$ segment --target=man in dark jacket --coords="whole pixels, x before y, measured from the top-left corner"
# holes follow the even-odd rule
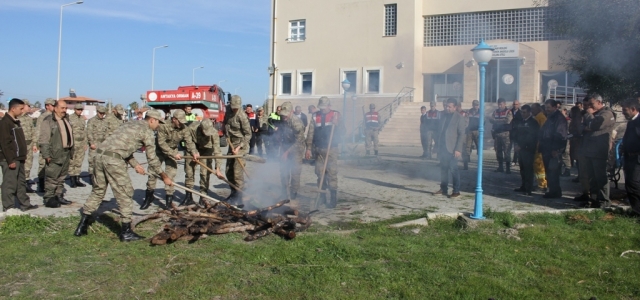
[[[424,106],[421,109],[421,116],[420,120],[421,124],[420,129],[422,146],[423,148],[423,154],[421,157],[425,159],[432,159],[432,150],[437,151],[438,139],[437,134],[440,121],[442,113],[436,109],[436,102],[431,100],[430,105],[430,109],[428,112]]]
[[[563,114],[559,111],[555,100],[550,99],[545,102],[545,108],[547,115],[547,120],[539,131],[538,136],[539,145],[538,148],[542,155],[546,176],[548,183],[548,192],[544,194],[543,198],[560,198],[562,195],[560,184],[560,175],[562,164],[561,159],[566,147],[567,133],[567,121]]]
[[[590,179],[590,202],[585,206],[598,208],[610,206],[609,191],[609,183],[607,169],[607,162],[612,141],[612,132],[615,126],[615,117],[613,111],[608,107],[604,105],[601,95],[594,94],[589,97],[587,109],[587,114],[585,115],[583,143],[581,149],[584,159],[587,174]]]
[[[479,100],[472,100],[472,108],[467,111],[468,125],[466,131],[466,138],[464,156],[463,162],[464,164],[464,170],[468,170],[468,164],[472,150],[472,147],[475,143],[476,151],[478,151],[479,143],[479,119],[480,115],[479,106]]]
[[[449,198],[455,198],[460,196],[460,177],[458,167],[458,161],[462,155],[463,147],[466,136],[465,134],[466,124],[464,117],[456,111],[457,101],[455,98],[449,98],[446,102],[446,109],[439,126],[438,137],[438,159],[440,160],[441,178],[440,190],[434,193],[434,195],[447,195],[449,174],[451,174],[453,182],[453,191]]]
[[[23,211],[37,208],[37,205],[31,205],[30,200],[26,193],[26,188],[25,171],[24,166],[28,151],[25,136],[18,118],[23,114],[24,102],[19,99],[15,98],[9,101],[9,110],[0,121],[0,165],[3,175],[3,179],[1,187],[2,193],[2,200],[3,212],[15,206],[15,198],[17,197]]]
[[[514,100],[512,104],[512,108],[510,110],[513,116],[513,119],[511,123],[512,127],[510,138],[511,142],[509,146],[511,147],[507,150],[511,153],[511,148],[515,148],[517,141],[515,141],[514,134],[516,129],[519,125],[518,123],[523,121],[523,117],[521,114],[520,104],[519,100]],[[515,166],[516,163],[519,163],[519,153],[516,151],[514,151],[511,166]]]
[[[532,195],[533,182],[534,176],[534,171],[533,167],[534,163],[534,159],[538,141],[538,137],[539,123],[532,117],[530,105],[524,105],[518,112],[522,119],[517,122],[512,135],[513,140],[515,143],[515,153],[518,153],[520,173],[522,181],[521,187],[514,190],[514,191],[523,193],[526,195]]]
[[[632,211],[635,215],[640,215],[640,119],[639,115],[640,111],[640,98],[635,98],[624,101],[622,105],[622,111],[625,117],[628,121],[626,129],[624,133],[622,144],[622,152],[624,156],[624,167],[625,187]]]

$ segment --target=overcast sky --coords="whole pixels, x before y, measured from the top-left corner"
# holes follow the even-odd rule
[[[193,67],[205,66],[195,71],[195,84],[209,85],[225,80],[221,85],[226,91],[242,95],[245,103],[262,104],[268,89],[268,80],[270,19],[270,1],[266,0],[85,0],[84,4],[64,7],[63,21],[60,96],[67,96],[70,87],[80,95],[126,104],[139,100],[140,95],[151,88],[152,48],[166,44],[170,47],[156,50],[154,89],[159,90],[192,84]],[[48,97],[55,97],[60,7],[71,0],[0,0],[0,90],[4,91],[3,102],[15,96],[41,102]]]

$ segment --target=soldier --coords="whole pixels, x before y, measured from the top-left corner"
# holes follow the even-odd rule
[[[297,208],[298,204],[296,200],[300,184],[300,176],[302,169],[302,159],[305,147],[304,124],[300,118],[293,116],[293,106],[291,102],[286,102],[282,104],[282,108],[279,114],[282,120],[278,135],[282,146],[283,154],[281,155],[280,174],[283,190],[283,197],[295,201],[292,205]]]
[[[538,122],[532,117],[530,105],[525,105],[518,111],[522,119],[516,123],[517,126],[513,132],[513,136],[515,144],[514,148],[515,152],[519,153],[519,166],[522,183],[520,188],[515,189],[514,191],[523,193],[526,195],[532,195],[534,174],[534,159],[537,147],[537,141],[539,126]]]
[[[375,111],[375,104],[372,103],[369,105],[370,111],[365,114],[365,137],[366,155],[370,155],[370,150],[372,146],[371,144],[373,143],[374,154],[378,156],[378,145],[379,123],[379,117],[378,112]]]
[[[218,156],[222,155],[220,147],[220,139],[217,131],[214,127],[213,122],[209,119],[205,119],[201,122],[195,121],[188,126],[189,136],[195,144],[198,152],[201,156]],[[195,182],[195,171],[198,163],[191,159],[185,159],[184,172],[185,170],[185,186],[193,190]],[[211,172],[204,167],[200,167],[200,186],[199,191],[204,194],[208,194],[209,185]],[[187,191],[185,197],[179,205],[189,205],[194,203],[192,193]],[[220,171],[221,159],[215,159],[215,166],[216,176],[222,179],[224,177]],[[204,159],[199,160],[212,170],[212,163],[213,159],[208,158]],[[148,208],[143,205],[142,209]]]
[[[239,155],[247,154],[249,149],[249,142],[252,136],[249,121],[246,114],[240,110],[242,107],[242,100],[240,96],[234,95],[231,100],[230,106],[231,110],[228,114],[225,114],[224,126],[226,127],[227,135],[229,141],[228,154]],[[244,175],[243,173],[244,159],[240,158],[228,159],[226,165],[226,176],[228,180],[242,191],[244,187]],[[230,203],[238,203],[238,191],[232,189],[231,193],[227,200]],[[270,140],[274,140],[272,136]],[[278,115],[278,120],[281,118]]]
[[[331,198],[327,206],[329,208],[335,208],[337,204],[337,193],[338,185],[337,176],[338,170],[337,159],[339,154],[338,145],[339,144],[342,127],[340,113],[334,110],[331,110],[330,101],[327,97],[320,97],[318,105],[319,110],[312,115],[306,142],[307,146],[306,157],[308,160],[311,156],[311,148],[315,151],[316,162],[315,167],[315,172],[318,178],[318,186],[320,183],[320,179],[323,175],[322,173],[326,158],[327,161],[326,174],[323,184],[320,188],[323,190],[329,189]],[[334,126],[336,127],[330,146],[329,143],[330,135]],[[326,195],[321,192],[321,200],[326,203]]]
[[[97,146],[103,142],[111,132],[109,126],[108,119],[106,118],[107,108],[103,106],[99,106],[96,110],[97,110],[97,114],[87,122],[87,126],[86,130],[87,134],[87,140],[89,147],[89,156],[88,160],[89,164],[89,171],[90,177],[89,184],[93,184],[93,177],[94,157],[96,156],[96,152]]]
[[[163,121],[160,113],[155,110],[148,110],[144,121],[128,122],[120,128],[120,134],[110,135],[96,150],[96,156],[94,170],[94,182],[91,194],[83,207],[80,221],[73,235],[78,236],[86,235],[88,227],[92,220],[91,214],[97,211],[106,192],[107,187],[111,182],[111,188],[116,199],[122,216],[121,220],[122,224],[119,239],[126,242],[144,239],[144,237],[138,235],[131,229],[131,221],[133,206],[133,198],[134,190],[127,169],[127,164],[133,167],[138,174],[145,175],[145,169],[133,158],[133,153],[143,146],[147,148],[146,154],[149,173],[158,174],[166,185],[172,185],[172,180],[161,170],[159,161],[155,151],[154,132]]]
[[[24,104],[23,113],[18,119],[25,135],[26,145],[28,149],[24,166],[25,170],[26,192],[29,193],[36,193],[30,186],[29,181],[33,160],[33,155],[35,146],[35,142],[34,138],[37,138],[37,135],[35,131],[34,120],[31,116],[30,110],[31,110],[30,104],[27,99],[23,99]]]
[[[73,151],[74,155],[69,167],[70,185],[71,188],[79,187],[83,187],[87,186],[80,181],[79,177],[87,148],[87,134],[85,125],[86,123],[86,118],[82,115],[84,108],[82,104],[79,103],[74,106],[74,113],[69,116],[69,121],[72,127],[74,135],[74,147]]]
[[[512,113],[506,106],[506,100],[502,98],[498,98],[498,107],[491,116],[490,121],[493,124],[492,133],[495,143],[495,148],[498,164],[498,169],[494,172],[504,172],[503,163],[506,164],[506,173],[510,175],[510,170],[511,156],[509,152],[510,148],[510,139],[511,123],[513,119]]]
[[[113,108],[112,113],[113,114],[108,115],[106,119],[108,124],[108,132],[110,133],[114,131],[124,123],[123,118],[122,118],[125,111],[122,105],[118,104]]]
[[[255,129],[254,134],[256,140],[256,144],[258,155],[261,156],[263,155],[263,143],[266,143],[265,138],[268,133],[268,126],[269,128],[268,120],[268,116],[264,114],[264,109],[260,106],[257,111],[258,112],[257,116],[257,120],[258,128]]]
[[[184,140],[186,145],[187,152],[191,154],[195,160],[199,160],[199,154],[186,126],[187,121],[185,111],[178,109],[173,112],[171,122],[161,125],[157,128],[155,152],[161,164],[165,163],[165,171],[171,181],[177,173],[177,161],[182,159],[182,155],[178,152],[178,144]],[[153,193],[156,186],[157,179],[154,175],[149,175],[147,184],[147,188],[144,203],[152,202],[154,198]],[[173,185],[165,185],[165,192],[166,206],[172,208],[173,195],[174,191]],[[146,149],[147,154],[150,149]]]
[[[478,151],[479,147],[478,141],[479,135],[479,119],[480,115],[479,106],[479,100],[472,100],[472,108],[467,111],[468,121],[468,125],[466,129],[466,139],[464,155],[463,160],[463,169],[468,171],[468,164],[470,161],[470,156],[472,151],[472,147],[475,143],[476,151]]]
[[[423,154],[421,157],[425,159],[432,159],[432,150],[436,149],[438,137],[437,138],[438,127],[442,113],[436,109],[436,102],[431,100],[430,105],[430,110],[427,112],[425,107],[425,111],[421,117],[421,138],[423,150]]]
[[[520,104],[519,100],[514,100],[512,104],[512,108],[510,110],[512,114],[513,118],[511,125],[512,128],[510,132],[510,142],[508,151],[511,155],[512,148],[516,149],[515,148],[515,139],[511,137],[518,126],[518,122],[522,122],[523,118],[520,111]],[[518,152],[514,151],[513,154],[511,166],[515,166],[519,161]]]
[[[45,111],[37,118],[35,133],[33,141],[34,143],[38,144],[41,126],[42,122],[47,116],[51,115],[54,109],[54,105],[56,104],[56,100],[48,97],[45,101]],[[45,180],[45,161],[41,152],[38,159],[39,166],[38,167],[38,175],[37,192],[41,193],[45,192],[44,184]],[[34,145],[32,151],[36,152],[40,149]]]
[[[73,155],[74,141],[74,134],[71,125],[66,117],[67,105],[65,101],[59,100],[54,107],[54,113],[46,117],[42,122],[40,129],[39,140],[39,144],[41,151],[40,155],[44,158],[46,163],[45,174],[45,192],[43,199],[46,207],[54,208],[73,203],[64,199],[63,193],[64,189],[63,184],[68,173],[70,160]]]

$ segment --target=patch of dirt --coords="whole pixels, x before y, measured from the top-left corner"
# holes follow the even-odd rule
[[[506,229],[498,230],[498,235],[504,236],[508,239],[513,239],[519,241],[522,239],[518,236],[519,232],[517,229],[512,228],[508,228]]]
[[[613,213],[609,213],[611,212],[608,213],[604,216],[599,219],[605,221],[610,221],[615,219],[616,218]]]
[[[582,214],[575,214],[577,215],[572,215],[568,217],[568,221],[572,223],[576,223],[581,222],[588,224],[592,223],[592,220],[590,219],[586,216]]]

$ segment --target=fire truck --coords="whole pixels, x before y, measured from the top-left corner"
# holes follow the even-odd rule
[[[219,130],[220,138],[224,135],[221,125],[224,119],[226,108],[225,101],[225,93],[218,85],[206,86],[192,86],[180,86],[175,90],[160,90],[148,91],[146,95],[147,99],[147,105],[153,108],[161,111],[166,115],[177,109],[184,109],[187,104],[192,105],[192,111],[196,116],[197,121],[206,118],[211,119]],[[226,139],[221,138],[220,142],[222,147],[226,146]]]

